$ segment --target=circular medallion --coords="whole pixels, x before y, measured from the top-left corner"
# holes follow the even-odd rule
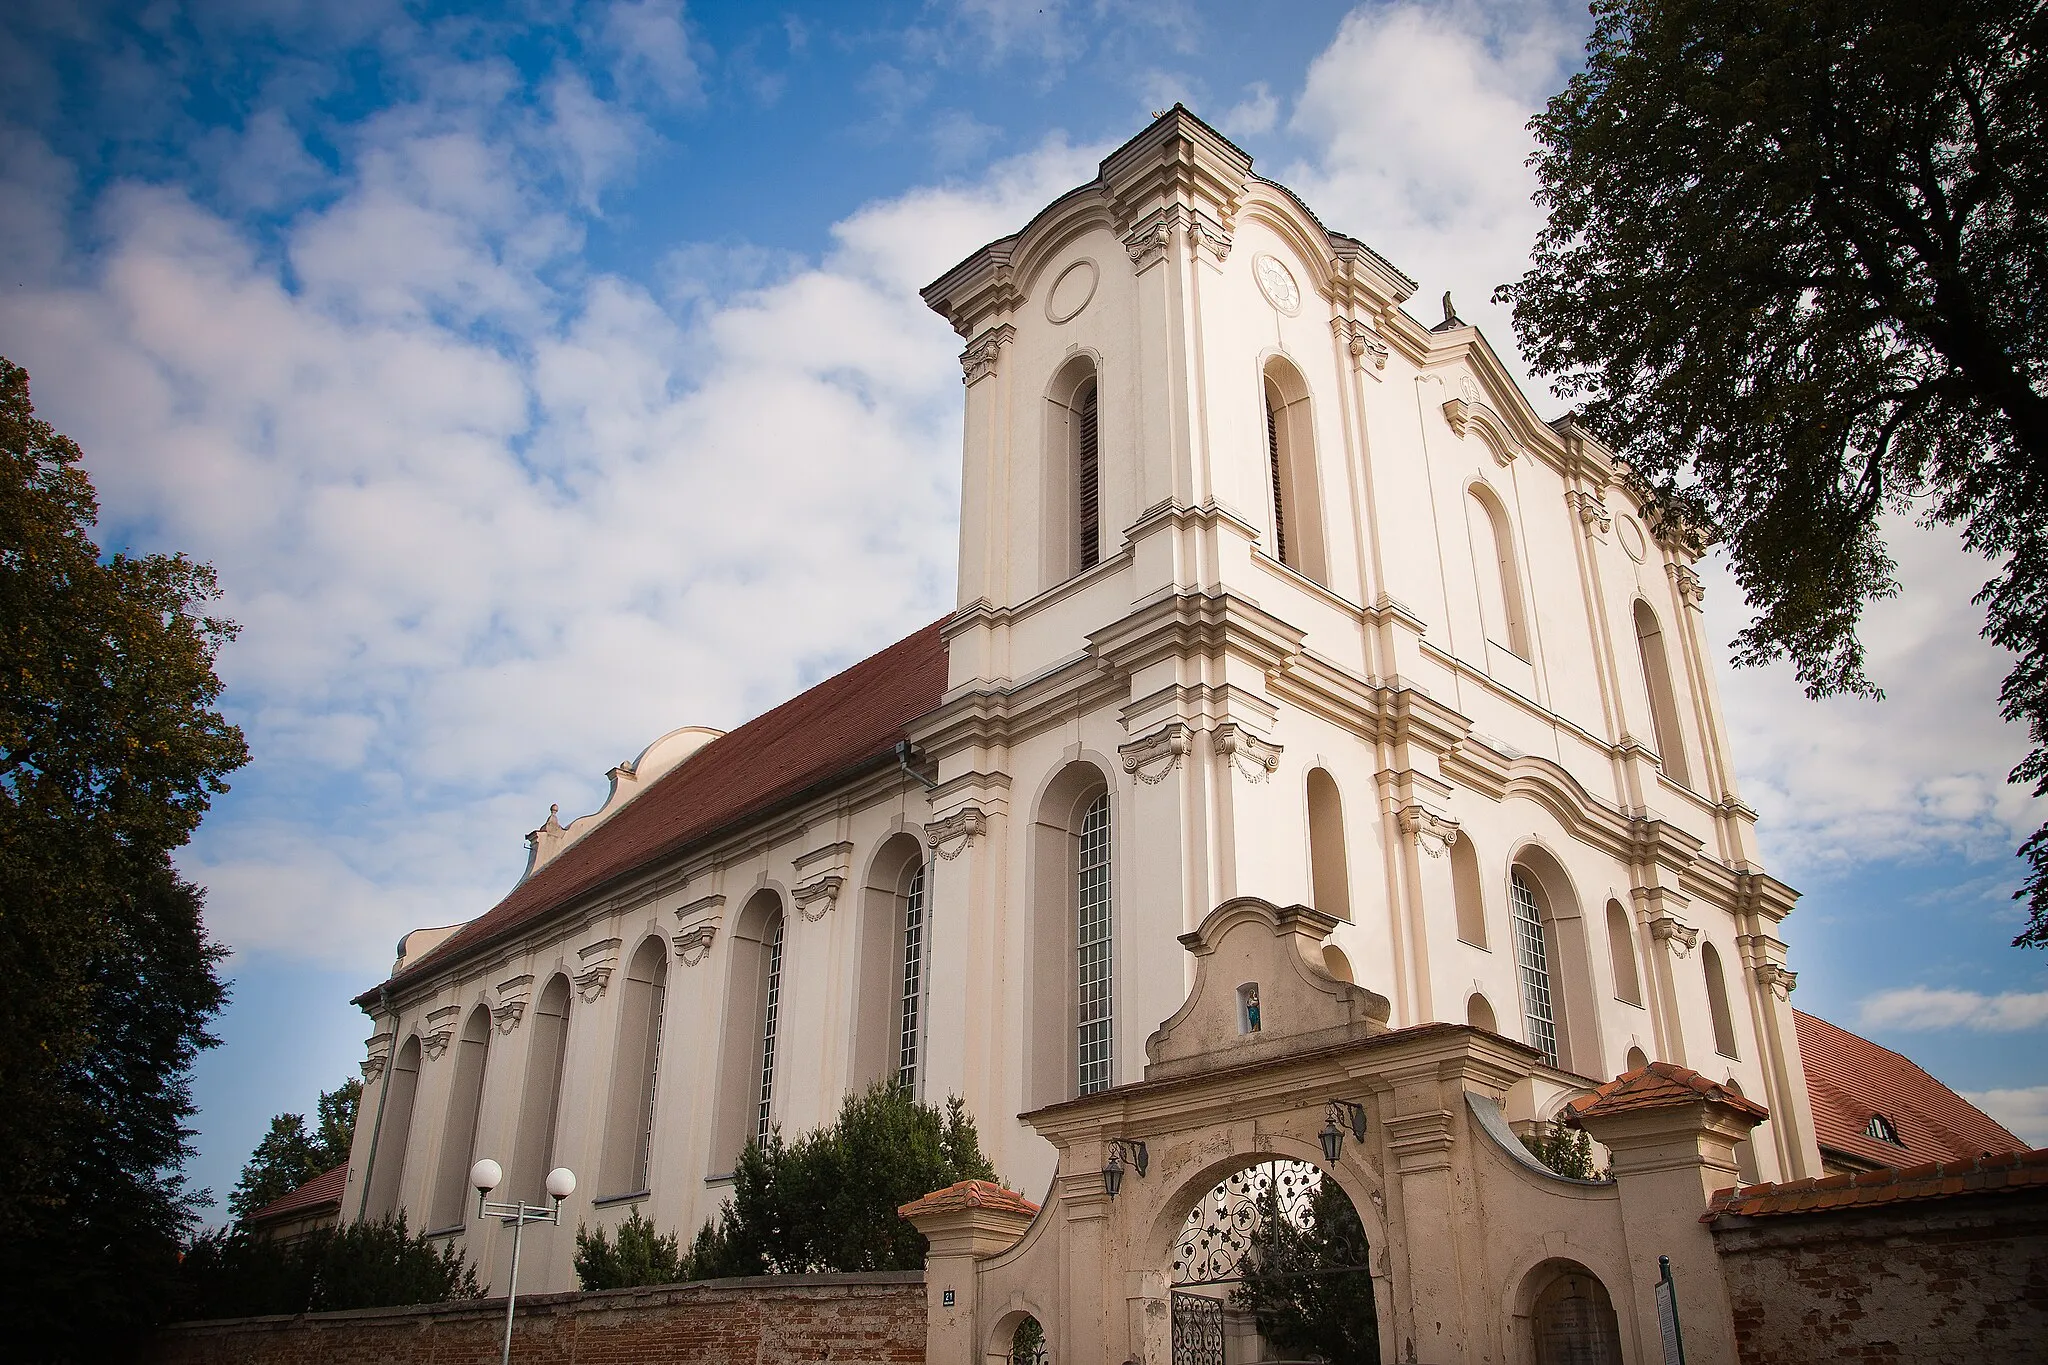
[[[1259,254],[1254,261],[1254,271],[1261,290],[1272,306],[1284,314],[1292,316],[1298,313],[1301,303],[1301,293],[1293,275],[1282,261],[1269,254]]]
[[[1469,404],[1479,404],[1481,396],[1481,390],[1475,379],[1470,374],[1460,377],[1460,389],[1463,399]]]
[[[1048,320],[1060,325],[1078,315],[1091,301],[1099,280],[1099,271],[1093,260],[1084,258],[1070,264],[1057,277],[1047,295],[1045,308]]]
[[[1620,530],[1620,541],[1626,553],[1636,562],[1643,562],[1647,551],[1647,541],[1643,529],[1636,519],[1626,514],[1619,516]]]

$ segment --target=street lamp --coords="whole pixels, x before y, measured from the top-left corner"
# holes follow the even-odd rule
[[[577,1188],[573,1171],[561,1166],[549,1172],[545,1182],[546,1191],[553,1201],[551,1205],[529,1205],[522,1199],[512,1203],[490,1201],[487,1196],[502,1183],[503,1172],[498,1162],[485,1157],[473,1166],[469,1179],[479,1195],[479,1217],[500,1217],[515,1226],[501,1365],[509,1365],[516,1297],[521,1238],[524,1226],[530,1222],[559,1224],[561,1203]]]
[[[1360,1143],[1364,1141],[1367,1130],[1367,1114],[1363,1105],[1355,1102],[1332,1099],[1326,1102],[1326,1122],[1319,1134],[1319,1140],[1328,1165],[1334,1168],[1341,1154],[1345,1129],[1347,1125]]]
[[[1108,1141],[1109,1156],[1102,1173],[1106,1192],[1112,1200],[1118,1195],[1123,1179],[1126,1160],[1135,1166],[1140,1177],[1146,1176],[1149,1158],[1146,1144],[1140,1140],[1113,1138]]]

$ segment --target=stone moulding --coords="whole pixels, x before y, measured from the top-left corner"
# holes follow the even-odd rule
[[[1376,375],[1385,370],[1390,356],[1390,347],[1370,325],[1360,320],[1339,317],[1332,320],[1332,328],[1337,338],[1345,347],[1358,370]]]
[[[1521,453],[1521,444],[1505,421],[1492,409],[1485,404],[1454,397],[1443,404],[1443,411],[1454,435],[1463,438],[1469,429],[1478,433],[1490,449],[1497,464],[1506,467]]]
[[[1419,849],[1431,857],[1442,858],[1460,837],[1460,825],[1458,821],[1417,803],[1403,807],[1399,815],[1400,829],[1414,838]]]
[[[834,908],[846,879],[838,874],[829,874],[814,881],[797,887],[791,892],[791,897],[803,919],[812,923],[820,920]]]
[[[1141,272],[1165,257],[1170,250],[1177,231],[1192,243],[1197,252],[1206,252],[1219,266],[1230,252],[1234,243],[1231,234],[1207,215],[1183,205],[1175,204],[1152,211],[1123,241],[1134,270]]]
[[[970,846],[975,838],[986,833],[986,814],[978,807],[968,806],[951,815],[925,826],[927,845],[943,860],[950,861],[956,858]]]
[[[366,1082],[374,1082],[386,1069],[394,1042],[394,1034],[387,1032],[379,1032],[366,1040],[367,1055],[359,1066]]]
[[[1688,606],[1698,609],[1703,605],[1705,593],[1704,584],[1697,572],[1687,565],[1672,563],[1666,566],[1680,600]]]
[[[1156,785],[1178,769],[1190,747],[1190,730],[1183,722],[1173,722],[1155,733],[1121,746],[1118,750],[1124,771],[1147,785]]]
[[[1672,915],[1666,914],[1650,919],[1649,926],[1654,940],[1665,943],[1672,953],[1681,960],[1687,958],[1696,945],[1699,935],[1699,930]]]
[[[458,1005],[448,1005],[427,1014],[422,1039],[422,1051],[427,1060],[432,1061],[440,1058],[453,1040],[455,1021],[461,1011]]]
[[[1580,490],[1568,490],[1565,495],[1567,501],[1572,507],[1590,535],[1596,527],[1599,532],[1605,533],[1611,530],[1613,522],[1612,514],[1598,495]]]
[[[572,977],[572,986],[585,1004],[593,1003],[605,993],[616,963],[621,940],[616,937],[589,945],[579,951],[580,968]]]
[[[1781,1001],[1787,1000],[1796,987],[1797,973],[1775,962],[1767,961],[1757,964],[1754,970],[1755,977],[1761,987],[1775,995]]]
[[[495,989],[499,1002],[491,1009],[492,1017],[500,1033],[508,1035],[519,1026],[532,993],[533,975],[525,974],[499,983]]]
[[[686,966],[695,966],[707,956],[716,937],[717,927],[716,922],[703,922],[690,926],[673,936],[672,943],[678,959]]]
[[[1224,722],[1212,732],[1212,745],[1248,782],[1255,784],[1264,782],[1277,770],[1283,746],[1261,738],[1234,722]]]
[[[985,378],[994,376],[997,372],[1001,348],[1014,341],[1016,329],[1012,324],[1003,323],[982,333],[974,339],[960,355],[964,384],[970,387]]]

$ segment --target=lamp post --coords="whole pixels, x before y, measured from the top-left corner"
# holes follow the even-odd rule
[[[1328,1166],[1334,1168],[1341,1154],[1345,1129],[1347,1125],[1357,1140],[1363,1144],[1367,1130],[1367,1112],[1362,1104],[1345,1100],[1331,1099],[1326,1102],[1326,1122],[1319,1134],[1319,1139]]]
[[[567,1167],[559,1167],[549,1172],[544,1185],[553,1202],[550,1206],[529,1205],[522,1199],[511,1203],[490,1201],[487,1196],[502,1183],[503,1171],[496,1161],[486,1158],[473,1165],[470,1179],[479,1196],[479,1217],[497,1217],[513,1224],[514,1234],[501,1365],[509,1365],[511,1350],[521,1239],[524,1226],[529,1222],[558,1224],[561,1204],[576,1188],[576,1177]]]

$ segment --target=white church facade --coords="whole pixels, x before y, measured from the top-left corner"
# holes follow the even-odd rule
[[[1364,244],[1332,231],[1207,125],[1176,108],[1103,161],[1099,174],[923,291],[966,342],[958,606],[947,617],[731,733],[680,729],[615,773],[603,811],[535,832],[529,872],[501,904],[458,927],[409,934],[390,980],[358,999],[375,1026],[341,1216],[386,1216],[459,1238],[486,1281],[504,1283],[511,1233],[477,1218],[466,1174],[477,1157],[504,1163],[508,1196],[535,1197],[553,1165],[580,1175],[559,1229],[528,1230],[521,1288],[570,1290],[574,1226],[614,1223],[633,1208],[686,1238],[725,1200],[736,1154],[772,1125],[789,1135],[831,1120],[847,1090],[894,1077],[932,1101],[962,1095],[998,1171],[1034,1199],[1054,1183],[1056,1148],[1020,1115],[1144,1080],[1148,1038],[1186,1002],[1197,969],[1183,942],[1219,907],[1248,896],[1329,916],[1319,970],[1385,1000],[1388,1030],[1468,1024],[1532,1048],[1500,1107],[1524,1127],[1645,1061],[1682,1064],[1769,1111],[1734,1157],[1748,1181],[1823,1173],[1779,927],[1795,897],[1760,866],[1751,811],[1740,799],[1691,557],[1651,533],[1608,451],[1568,421],[1541,421],[1477,328],[1404,312],[1416,285]]]

